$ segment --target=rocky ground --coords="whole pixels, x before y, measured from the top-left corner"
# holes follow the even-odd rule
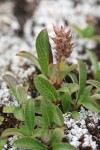
[[[20,2],[15,0],[0,0],[0,107],[0,114],[2,109],[2,106],[7,105],[7,106],[14,105],[18,105],[17,102],[12,95],[8,87],[4,81],[3,82],[2,76],[5,72],[10,71],[18,78],[19,82],[23,82],[27,80],[30,75],[34,72],[34,66],[27,60],[23,58],[16,56],[16,53],[21,50],[26,50],[36,55],[35,46],[35,42],[37,34],[44,28],[47,28],[50,36],[53,36],[52,29],[52,23],[59,26],[64,25],[66,26],[74,23],[78,25],[82,28],[87,27],[90,18],[96,27],[97,30],[100,34],[100,20],[99,16],[100,12],[100,1],[98,0],[52,0],[21,0]],[[75,146],[80,150],[100,150],[100,118],[99,114],[94,113],[83,108],[81,108],[80,111],[81,117],[79,121],[75,121],[70,115],[64,114],[65,122],[68,129],[65,133],[66,140],[70,142],[71,144]],[[72,28],[73,36],[74,34],[75,47],[71,56],[68,62],[75,63],[77,57],[82,59],[86,62],[88,62],[88,57],[86,53],[86,49],[93,49],[100,58],[100,51],[97,50],[100,48],[99,42],[98,44],[92,41],[83,40],[78,38],[74,30]],[[6,150],[15,150],[12,148],[13,140],[16,139],[16,136],[9,138],[9,140],[3,149]],[[6,116],[6,124],[8,123],[10,127],[16,125],[11,122],[10,116]],[[4,126],[0,125],[0,134],[1,134]],[[86,48],[83,48],[85,44]],[[6,130],[6,125],[5,128]]]

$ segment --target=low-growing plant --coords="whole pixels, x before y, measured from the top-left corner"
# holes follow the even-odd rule
[[[35,150],[75,150],[76,148],[69,144],[64,142],[64,130],[67,128],[64,124],[64,119],[63,114],[68,113],[72,115],[76,119],[81,118],[78,111],[81,105],[90,110],[96,112],[100,112],[100,105],[98,105],[98,99],[100,99],[100,82],[93,80],[87,80],[87,73],[85,64],[81,60],[77,59],[78,64],[73,65],[69,65],[67,61],[66,63],[66,59],[71,55],[74,45],[72,39],[71,30],[65,31],[64,27],[58,28],[54,26],[55,37],[51,39],[54,41],[57,61],[55,64],[53,61],[53,56],[49,39],[48,34],[46,29],[41,31],[37,37],[36,42],[37,58],[31,54],[27,52],[23,51],[20,52],[16,55],[27,58],[32,61],[34,65],[41,73],[34,76],[33,80],[37,91],[40,95],[34,98],[28,98],[27,88],[18,83],[14,77],[9,74],[5,74],[4,77],[5,80],[8,84],[12,92],[19,104],[19,106],[9,106],[4,107],[3,112],[6,113],[13,113],[16,118],[21,121],[18,128],[12,128],[5,130],[2,134],[0,144],[3,145],[6,141],[8,136],[14,135],[18,135],[18,139],[14,141],[14,146],[18,148],[30,149]],[[73,70],[79,68],[79,81]],[[67,82],[66,77],[70,77],[72,81],[71,83]]]
[[[89,56],[93,69],[93,71],[94,79],[100,81],[100,65],[98,59],[98,58],[95,53],[89,50],[87,52]]]
[[[85,29],[81,29],[80,27],[75,24],[72,24],[73,27],[77,33],[80,38],[82,38],[92,40],[98,42],[100,42],[100,35],[96,35],[95,31],[95,27],[91,25],[86,27]]]

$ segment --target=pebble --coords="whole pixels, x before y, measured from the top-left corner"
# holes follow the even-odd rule
[[[84,146],[84,148],[88,146],[89,146],[94,150],[96,150],[97,146],[96,141],[94,141],[92,140],[92,136],[89,132],[87,128],[87,126],[92,126],[94,129],[94,126],[95,128],[94,123],[96,124],[100,118],[100,115],[97,113],[92,112],[89,110],[85,110],[85,108],[81,107],[80,112],[80,120],[76,121],[76,120],[71,118],[71,119],[68,118],[72,117],[68,115],[67,117],[67,114],[64,114],[64,122],[66,125],[68,129],[67,130],[65,133],[65,137],[66,137],[68,141],[69,139],[70,144],[74,145],[77,149],[81,143],[80,141],[81,137],[85,136],[84,137],[84,141],[82,145],[83,148]],[[95,123],[90,122],[92,123],[88,123],[88,125],[86,125],[86,121],[85,121],[87,117],[91,117],[90,119]],[[79,125],[79,126],[77,125],[78,123]],[[96,119],[95,117],[96,115]]]

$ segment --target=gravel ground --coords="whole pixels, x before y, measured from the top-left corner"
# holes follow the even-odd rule
[[[11,71],[18,79],[20,82],[25,79],[34,72],[34,68],[30,62],[25,59],[15,56],[18,51],[22,50],[26,50],[36,55],[35,48],[35,42],[37,34],[45,27],[47,28],[50,36],[53,36],[52,29],[52,22],[58,26],[63,25],[67,26],[68,24],[75,23],[83,28],[87,26],[86,20],[87,16],[92,16],[95,18],[99,17],[100,11],[100,5],[99,0],[61,0],[38,0],[38,3],[35,3],[31,0],[27,0],[27,9],[31,10],[26,18],[24,14],[22,17],[24,22],[19,21],[22,19],[18,18],[17,11],[15,11],[15,4],[10,1],[4,2],[0,1],[0,105],[4,105],[8,106],[13,105],[19,105],[15,99],[10,92],[10,91],[6,84],[2,79],[2,75],[7,71]],[[100,139],[100,123],[99,118],[100,118],[99,114],[93,113],[82,108],[80,111],[81,117],[79,121],[75,121],[70,115],[64,114],[65,122],[67,126],[68,130],[65,132],[65,136],[68,141],[73,145],[81,150],[99,150],[100,148],[99,143],[100,145],[99,137]],[[76,63],[76,57],[86,60],[88,58],[86,54],[82,55],[81,51],[82,51],[84,43],[87,48],[96,48],[96,43],[92,41],[82,40],[78,39],[72,28],[72,30],[76,46],[74,49],[69,61]],[[13,140],[17,138],[15,136],[11,138],[10,137],[8,143],[4,146],[3,150],[16,150],[12,148]],[[34,5],[34,7],[29,7]],[[88,117],[90,119],[87,121]],[[25,6],[26,8],[26,3]]]

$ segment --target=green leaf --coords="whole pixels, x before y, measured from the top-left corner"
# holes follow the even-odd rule
[[[81,104],[86,108],[94,112],[98,112],[96,113],[100,112],[99,106],[98,108],[97,105],[90,100],[92,99],[88,97],[86,101],[82,101]]]
[[[51,130],[49,129],[44,126],[41,131],[41,138],[44,143],[49,143],[51,135]]]
[[[41,103],[41,110],[44,121],[45,125],[49,126],[50,125],[52,124],[53,120],[53,105],[51,101],[49,100],[43,100]]]
[[[61,111],[58,107],[54,105],[54,109],[53,122],[57,125],[61,127],[64,125],[64,119],[63,115]]]
[[[25,121],[23,110],[22,108],[18,107],[17,106],[13,112],[14,116],[19,120],[21,121]]]
[[[32,137],[34,137],[37,138],[35,137],[41,138],[41,128],[38,128],[34,130],[34,136]]]
[[[47,75],[48,75],[48,68],[49,62],[52,63],[52,57],[51,46],[50,46],[48,34],[46,29],[45,29],[41,31],[38,36],[36,40],[36,47],[38,58],[39,63],[41,67],[42,72]]]
[[[65,72],[67,71],[58,71],[58,73],[56,75],[56,80],[58,81],[56,81],[59,86],[65,77],[67,73]]]
[[[95,28],[93,26],[89,26],[83,30],[83,34],[84,38],[90,38],[94,35],[95,31]]]
[[[21,125],[19,128],[20,132],[25,136],[31,136],[31,133],[27,126],[28,125]]]
[[[6,143],[7,142],[7,138],[0,138],[0,150],[2,150],[3,147]]]
[[[69,65],[71,66],[66,65],[66,71],[67,73],[72,71],[76,69],[78,66],[79,65],[75,64],[73,65]]]
[[[48,73],[49,71],[49,76],[51,80],[55,79],[58,72],[57,69],[57,64],[49,64]]]
[[[100,42],[100,35],[93,35],[91,38],[91,40],[93,40],[97,42]]]
[[[77,150],[75,147],[69,144],[65,143],[58,143],[53,145],[53,150]]]
[[[68,72],[68,75],[74,83],[78,84],[78,80],[75,74],[70,72],[69,74]]]
[[[16,107],[17,106],[4,106],[3,109],[3,113],[13,113]]]
[[[56,64],[56,67],[58,67],[56,69],[58,68],[59,71],[66,71],[66,69],[68,67],[69,68],[69,66],[67,64],[64,60],[61,60],[61,62],[59,63],[59,65],[58,64]],[[66,67],[67,66],[67,67]]]
[[[72,93],[73,93],[79,90],[80,88],[78,84],[74,83],[69,83],[67,86],[71,94]]]
[[[79,101],[78,99],[79,102],[84,101],[86,101],[87,98],[90,97],[90,93],[92,89],[93,86],[91,85],[87,86],[86,86],[83,91],[82,96],[81,94]]]
[[[80,96],[83,92],[85,85],[86,85],[87,73],[85,64],[83,63],[84,62],[78,59],[79,69],[79,85],[80,89],[79,89],[77,98],[78,100]]]
[[[90,96],[90,92],[92,88],[91,84],[90,86],[85,87],[85,88],[82,95],[81,96],[79,100],[80,105],[82,105],[88,109],[90,109],[92,111],[96,112],[100,112],[100,110],[96,104],[97,103],[93,102]]]
[[[41,108],[40,110],[41,101],[43,98],[42,96],[41,100],[36,99],[38,100],[34,100],[35,108],[35,113],[41,114]]]
[[[21,104],[26,103],[27,99],[27,94],[23,86],[22,85],[18,85],[16,88],[17,96],[19,100],[21,103]]]
[[[24,124],[22,127],[22,128],[19,129],[13,128],[6,129],[2,134],[2,137],[5,137],[13,135],[24,136],[29,136],[30,134],[30,133],[28,129]]]
[[[39,126],[37,127],[42,127],[44,124],[43,118],[40,116],[35,116],[35,125]]]
[[[79,112],[75,111],[70,112],[68,113],[70,114],[77,120],[81,119],[80,118],[80,116]]]
[[[84,29],[78,28],[80,27],[75,24],[72,24],[73,28],[77,31],[78,35],[82,38],[92,38],[94,36],[95,32],[95,28],[93,26],[89,26]]]
[[[67,91],[62,98],[62,105],[64,112],[68,112],[70,108],[71,104],[71,96],[70,92]]]
[[[25,118],[26,124],[29,129],[31,133],[32,134],[33,134],[35,121],[35,110],[34,106],[33,99],[29,99],[27,102],[25,110]]]
[[[43,97],[44,95],[44,97],[53,101],[57,101],[57,94],[56,90],[52,84],[47,80],[39,76],[36,76],[34,80],[34,81],[36,88]]]
[[[91,51],[88,50],[87,52],[91,61],[92,65],[93,65],[94,73],[97,73],[99,67],[98,64],[98,59],[95,53]]]
[[[57,143],[62,142],[62,138],[64,137],[64,133],[63,129],[59,128],[55,128],[57,129],[54,129],[51,135],[50,141],[50,145],[56,144]]]
[[[41,70],[40,67],[38,60],[35,56],[30,53],[26,51],[21,51],[17,54],[15,55],[20,56],[26,58],[31,61],[34,65],[36,67],[40,70]]]
[[[49,67],[49,77],[51,80],[52,81],[56,81],[58,85],[59,84],[60,84],[66,75],[67,73],[66,72],[61,65],[60,63],[59,68],[59,70],[57,64],[50,64]]]
[[[61,87],[58,91],[65,92],[69,91],[71,94],[79,90],[79,85],[75,83],[68,83],[70,84],[66,84],[66,85]]]
[[[20,129],[12,128],[8,128],[10,129],[7,129],[3,132],[1,136],[4,137],[5,137],[13,135],[18,135],[23,136],[23,134]]]
[[[17,140],[14,142],[14,147],[20,148],[24,149],[23,148],[25,149],[34,150],[47,150],[47,148],[41,143],[37,140],[30,138],[21,138]]]
[[[6,73],[3,77],[4,79],[8,84],[13,94],[17,99],[18,100],[17,94],[16,91],[16,87],[18,84],[15,78],[14,79],[14,75],[13,77],[12,75],[7,73],[7,75]]]
[[[100,70],[97,70],[99,71],[94,74],[94,79],[98,81],[100,81]]]
[[[72,24],[72,26],[77,32],[82,39],[83,35],[83,32],[81,28],[78,28],[80,27],[75,24]]]
[[[0,118],[0,125],[1,125],[4,119],[1,115]]]
[[[64,86],[66,85],[63,86],[59,89],[58,90],[59,92],[63,92],[64,93],[69,92],[69,90],[67,86],[68,85]]]
[[[94,100],[99,100],[100,98],[100,94],[95,94],[91,96],[91,99]]]
[[[88,80],[87,82],[88,84],[92,84],[94,86],[100,91],[100,82],[98,81],[92,80]]]

